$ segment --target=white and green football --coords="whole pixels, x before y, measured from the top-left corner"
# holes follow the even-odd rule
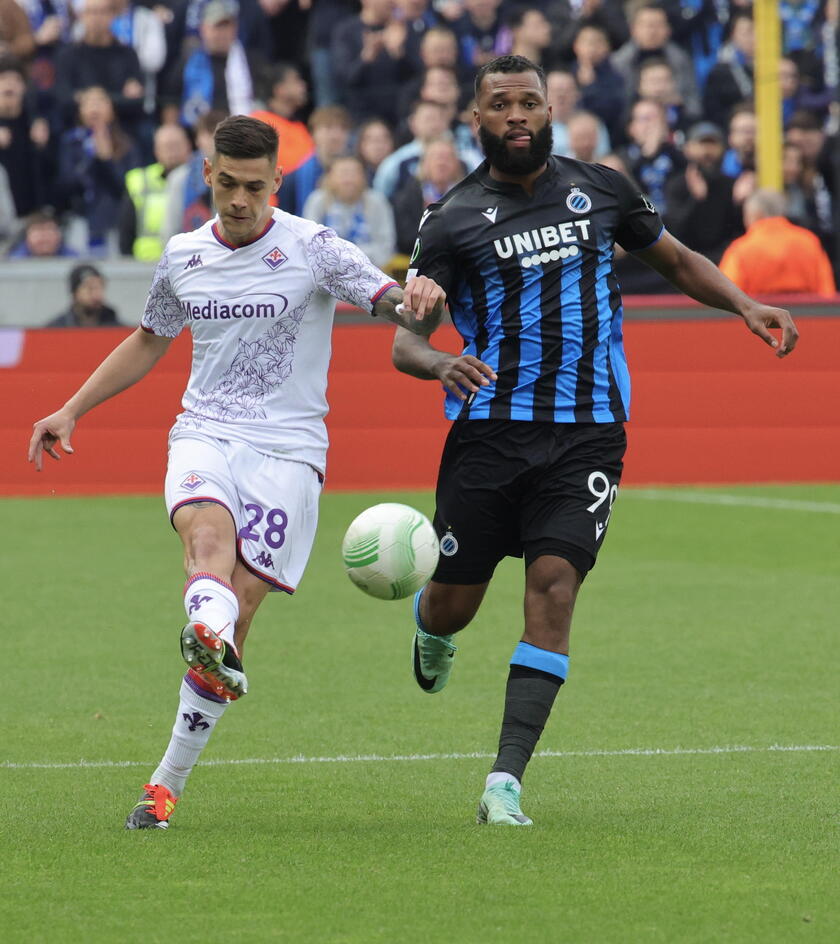
[[[352,582],[366,593],[379,599],[394,600],[408,597],[427,583],[436,568],[439,556],[439,543],[432,524],[422,513],[407,505],[396,503],[381,503],[366,509],[352,521],[342,541],[342,555],[346,571]]]

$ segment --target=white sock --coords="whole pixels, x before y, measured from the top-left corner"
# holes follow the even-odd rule
[[[515,776],[509,773],[501,771],[493,771],[487,777],[485,787],[489,788],[495,785],[511,781],[517,790],[521,792],[521,783]]]
[[[178,712],[172,732],[171,740],[159,765],[148,782],[165,786],[178,798],[183,791],[186,780],[207,743],[214,727],[224,712],[228,703],[223,701],[215,701],[197,694],[186,677],[181,684]]]
[[[233,644],[236,624],[239,614],[239,606],[237,596],[231,585],[215,575],[204,572],[195,574],[187,580],[184,590],[184,605],[188,620],[203,622],[227,643]]]

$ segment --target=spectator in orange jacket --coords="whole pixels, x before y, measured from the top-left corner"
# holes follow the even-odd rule
[[[817,236],[810,231],[792,223],[784,217],[785,197],[773,191],[759,189],[745,200],[743,211],[746,234],[733,241],[724,253],[720,263],[720,270],[748,294],[759,295],[794,293],[812,293],[824,296],[833,296],[837,290],[830,262]]]
[[[308,101],[308,87],[297,68],[290,63],[275,63],[264,75],[265,88],[264,93],[266,104],[264,109],[251,112],[251,116],[272,126],[277,132],[279,141],[278,152],[278,165],[287,175],[295,170],[314,153],[315,148],[313,140],[305,124],[297,118]]]

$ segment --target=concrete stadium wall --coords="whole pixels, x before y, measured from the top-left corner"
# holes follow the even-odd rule
[[[625,485],[718,483],[840,481],[840,367],[840,317],[797,317],[803,340],[794,355],[781,362],[735,319],[628,321],[625,340],[634,382]],[[48,458],[40,475],[24,460],[32,423],[61,405],[96,365],[128,332],[123,328],[78,330],[0,330],[0,396],[5,407],[0,425],[0,496],[161,493],[166,459],[166,433],[176,415],[189,366],[190,338],[177,338],[168,354],[142,382],[83,418],[72,440],[76,452],[57,463]],[[329,389],[331,446],[326,487],[336,489],[428,488],[434,483],[441,446],[448,426],[442,415],[442,395],[439,384],[419,381],[396,372],[390,365],[391,328],[385,324],[340,324],[336,327]],[[436,335],[436,343],[456,352],[459,339],[450,327]]]
[[[69,271],[85,259],[7,260],[0,262],[3,290],[0,296],[0,326],[13,327],[42,327],[69,306],[71,298],[68,283]],[[126,325],[136,325],[141,315],[154,270],[154,265],[135,262],[131,260],[92,261],[106,279],[106,299],[117,312],[120,322]]]

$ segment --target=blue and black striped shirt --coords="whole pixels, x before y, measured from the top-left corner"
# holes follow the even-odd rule
[[[421,222],[409,274],[423,274],[437,281],[447,293],[452,319],[464,342],[463,353],[473,355],[492,366],[499,379],[464,402],[448,392],[445,405],[447,418],[532,420],[558,422],[615,422],[629,419],[630,383],[622,336],[622,301],[612,262],[615,242],[630,251],[648,248],[662,236],[663,224],[654,207],[625,177],[609,168],[554,156],[529,196],[521,186],[491,179],[486,162],[449,192],[442,202],[429,207]]]

